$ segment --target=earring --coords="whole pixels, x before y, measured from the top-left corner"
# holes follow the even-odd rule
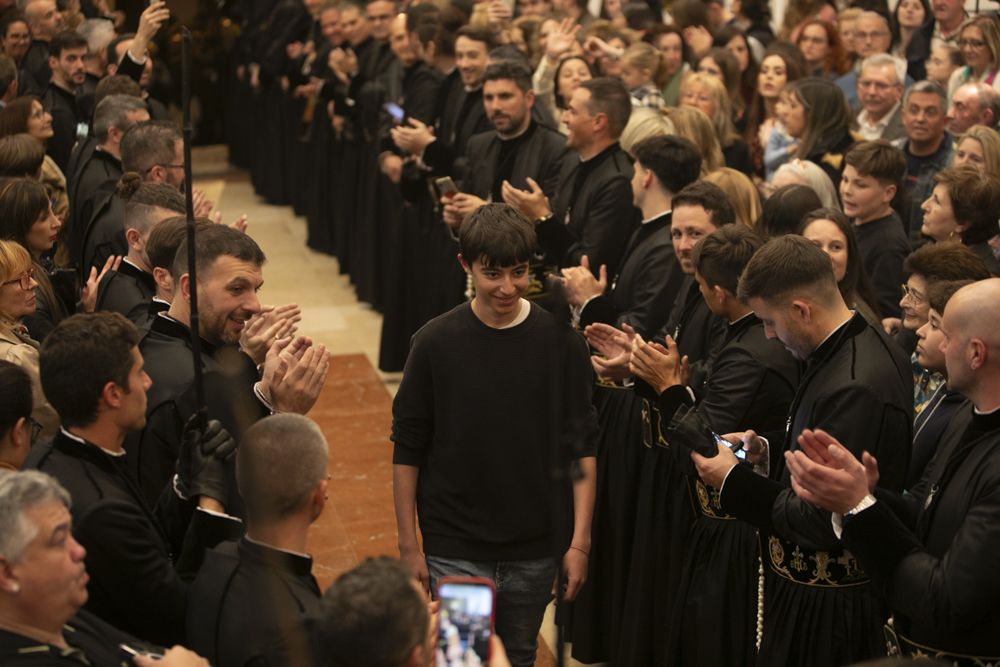
[[[17,594],[19,592],[20,588],[19,584],[16,582],[12,582],[9,588],[9,592],[13,594]]]

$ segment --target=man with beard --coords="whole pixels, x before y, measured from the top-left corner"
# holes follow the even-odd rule
[[[317,399],[329,367],[329,354],[324,346],[300,336],[274,340],[266,349],[266,358],[255,358],[237,347],[247,321],[263,311],[256,294],[262,283],[263,252],[248,235],[223,225],[211,225],[196,230],[196,263],[198,279],[199,330],[208,416],[221,421],[237,440],[250,425],[271,412],[307,413]],[[172,271],[175,288],[170,308],[156,317],[140,345],[153,386],[149,394],[146,428],[125,444],[146,498],[157,498],[171,478],[178,455],[177,445],[182,427],[197,408],[190,348],[190,296],[192,287],[187,269],[187,241],[180,244]]]
[[[611,275],[618,271],[626,243],[639,223],[639,212],[631,205],[632,195],[630,183],[633,173],[631,161],[617,142],[631,113],[630,95],[619,79],[603,77],[584,82],[574,93],[562,118],[568,129],[565,145],[576,152],[579,159],[565,159],[559,178],[555,196],[550,199],[536,181],[528,177],[529,190],[520,189],[507,182],[502,188],[503,199],[536,223],[539,244],[546,253],[546,262],[559,267],[578,266],[583,256],[587,255],[592,270],[604,264]]]
[[[68,31],[57,34],[51,41],[49,63],[51,71],[51,79],[42,101],[44,106],[52,115],[53,136],[49,139],[46,146],[48,154],[65,173],[73,147],[79,137],[87,135],[87,124],[89,120],[82,116],[77,105],[76,94],[86,77],[84,61],[88,48],[86,39],[75,32]]]
[[[488,201],[501,202],[504,183],[523,189],[529,188],[529,181],[536,178],[546,196],[554,197],[559,174],[567,152],[563,138],[559,133],[535,122],[532,117],[535,98],[531,85],[531,71],[525,64],[507,61],[489,65],[483,78],[483,99],[485,111],[494,130],[476,135],[469,141],[467,168],[462,179],[462,192],[447,200],[444,207],[444,221],[454,228],[470,213]]]
[[[912,406],[912,374],[905,356],[877,325],[868,322],[844,303],[826,253],[801,236],[789,235],[770,240],[750,260],[739,281],[738,295],[763,323],[768,336],[775,337],[807,366],[790,408],[783,443],[763,441],[754,431],[729,434],[711,458],[691,453],[702,481],[719,492],[722,510],[758,527],[761,532],[764,581],[762,605],[758,618],[758,664],[775,665],[808,664],[826,667],[874,658],[885,650],[882,634],[883,609],[866,571],[835,535],[830,514],[795,496],[782,452],[796,450],[799,435],[808,429],[822,429],[850,445],[852,455],[860,459],[864,450],[875,454],[881,462],[880,485],[889,490],[902,490],[911,446]],[[746,446],[749,465],[740,463],[728,444]]]

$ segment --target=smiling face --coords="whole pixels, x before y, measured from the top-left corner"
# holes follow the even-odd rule
[[[581,83],[593,78],[587,64],[581,58],[571,58],[564,61],[559,70],[558,79],[556,83],[558,92],[564,101],[568,104]]]
[[[848,263],[848,244],[847,239],[838,226],[832,220],[824,219],[818,219],[809,223],[803,231],[803,237],[810,241],[826,253],[830,258],[835,277],[838,283],[843,280],[846,274]]]
[[[985,157],[983,147],[980,141],[972,137],[966,137],[959,142],[955,150],[953,160],[953,166],[972,166],[982,173],[985,169]]]
[[[44,142],[53,136],[54,132],[52,126],[52,117],[50,113],[45,110],[41,103],[33,100],[31,113],[28,117],[26,124],[27,133],[40,141]]]
[[[700,82],[695,81],[687,85],[683,90],[681,97],[681,105],[697,108],[710,118],[713,118],[716,111],[716,107],[715,102],[711,93],[707,86]]]
[[[588,106],[591,98],[591,92],[583,88],[577,88],[570,99],[567,107],[562,116],[562,120],[568,131],[566,137],[566,146],[579,150],[585,148],[593,143],[597,129],[596,125],[598,117],[591,114]]]
[[[3,53],[18,63],[28,50],[30,43],[30,33],[27,24],[22,21],[12,21],[8,27],[2,43]]]
[[[970,67],[974,73],[979,73],[985,70],[991,63],[993,56],[983,34],[982,30],[977,25],[970,25],[961,31],[959,43],[966,65]]]
[[[915,331],[927,322],[929,307],[927,299],[927,282],[924,277],[917,274],[913,274],[907,279],[905,292],[899,303],[903,316],[902,320],[904,328]]]
[[[487,45],[483,42],[473,40],[465,36],[459,36],[455,43],[455,50],[456,64],[464,85],[470,88],[478,87],[481,81],[487,65]]]
[[[260,312],[261,308],[257,293],[263,283],[261,267],[255,263],[224,255],[217,258],[204,273],[198,276],[199,287],[200,327],[202,337],[214,344],[228,343],[233,344],[237,343],[247,320],[253,315]]]
[[[702,238],[712,233],[717,229],[716,225],[712,222],[710,214],[700,205],[682,205],[674,208],[672,213],[671,232],[672,243],[674,252],[680,262],[682,270],[685,274],[693,275],[695,271],[692,255],[693,249]]]
[[[520,299],[529,286],[530,280],[529,263],[525,262],[508,267],[485,266],[478,258],[470,266],[463,261],[463,267],[471,277],[475,292],[473,303],[473,311],[487,324],[494,327],[501,327],[513,322],[520,310]]]

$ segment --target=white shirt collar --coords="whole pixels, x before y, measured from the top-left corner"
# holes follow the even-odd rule
[[[126,451],[113,451],[100,446],[94,443],[90,443],[76,435],[71,433],[63,427],[61,425],[60,429],[63,435],[70,439],[86,446],[95,446],[110,456],[117,457],[122,457],[126,455]]]

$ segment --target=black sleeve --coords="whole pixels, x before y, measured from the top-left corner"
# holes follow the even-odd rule
[[[582,256],[587,255],[591,266],[595,269],[603,264],[607,266],[608,275],[614,275],[617,271],[625,246],[637,220],[632,202],[632,192],[628,179],[623,177],[614,179],[593,196],[587,211],[587,220],[583,226],[580,241],[571,248],[565,266],[578,266]]]
[[[903,265],[907,252],[903,247],[894,244],[879,249],[871,260],[866,263],[873,288],[876,295],[879,311],[883,317],[899,317],[901,312],[899,307],[900,293],[900,287],[904,281]]]

